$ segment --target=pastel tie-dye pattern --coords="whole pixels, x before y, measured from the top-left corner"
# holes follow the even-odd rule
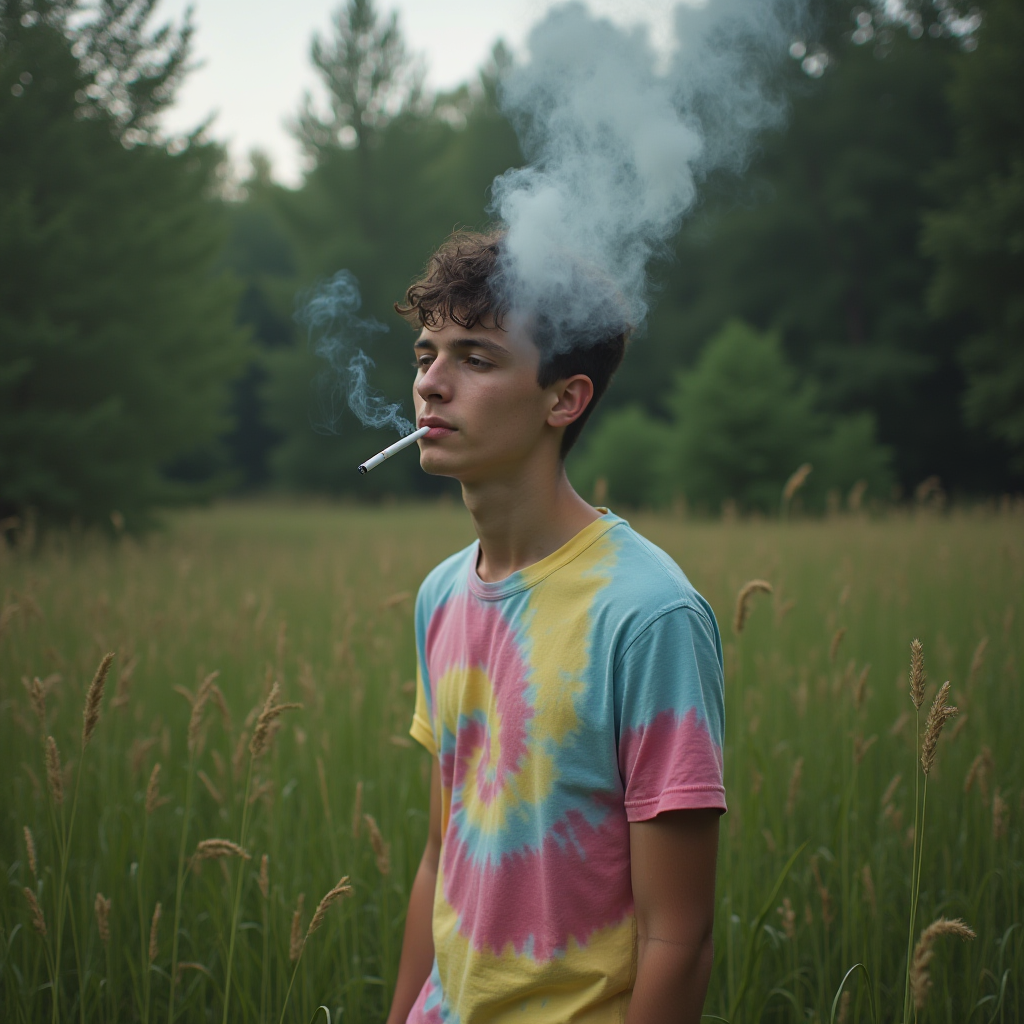
[[[442,853],[434,906],[435,965],[409,1018],[409,1022],[620,1021],[626,1012],[635,970],[635,937],[629,857],[629,824],[676,808],[725,807],[721,753],[723,713],[721,644],[713,613],[671,559],[632,530],[624,520],[607,512],[556,553],[497,584],[483,583],[476,574],[476,544],[444,562],[425,581],[416,603],[419,686],[411,734],[439,758],[442,780]]]

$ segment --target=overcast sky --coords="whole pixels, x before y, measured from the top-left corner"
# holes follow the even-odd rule
[[[248,151],[257,146],[270,154],[277,179],[295,185],[300,176],[299,150],[284,128],[284,119],[296,110],[305,90],[318,91],[317,81],[309,61],[310,40],[315,30],[328,31],[331,13],[343,0],[289,0],[288,4],[266,0],[162,0],[153,21],[179,17],[191,1],[197,26],[193,52],[203,66],[185,79],[177,104],[164,121],[169,131],[187,130],[214,113],[213,136],[228,142],[236,164],[244,168]],[[447,89],[471,78],[487,57],[496,39],[502,38],[515,49],[521,47],[529,26],[553,5],[553,0],[376,0],[381,11],[397,10],[407,45],[425,57],[430,88]],[[589,7],[624,24],[650,23],[655,38],[663,43],[668,37],[672,0],[588,0]]]

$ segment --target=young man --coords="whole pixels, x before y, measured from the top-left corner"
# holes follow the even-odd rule
[[[423,470],[459,480],[479,541],[439,565],[425,580],[416,603],[418,685],[411,735],[429,751],[433,761],[429,837],[412,889],[390,1024],[438,1022],[698,1022],[713,960],[712,930],[719,815],[725,808],[721,751],[724,711],[721,643],[713,613],[672,560],[608,510],[593,508],[574,492],[564,471],[564,458],[624,354],[625,333],[549,358],[507,314],[493,288],[502,236],[455,235],[432,259],[425,278],[411,287],[399,312],[418,326],[414,399],[418,426],[432,427],[420,443]]]

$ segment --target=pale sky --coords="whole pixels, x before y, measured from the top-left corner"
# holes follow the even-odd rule
[[[287,4],[265,0],[164,0],[157,8],[153,24],[178,17],[191,2],[195,9],[194,54],[203,65],[186,79],[174,109],[164,118],[167,131],[186,131],[214,113],[213,136],[228,143],[236,166],[245,169],[247,153],[256,146],[272,158],[276,178],[295,185],[301,177],[298,148],[283,126],[284,119],[296,111],[305,90],[318,91],[317,79],[309,61],[310,40],[315,31],[328,32],[331,12],[344,0],[292,0]],[[380,11],[397,10],[408,47],[426,58],[428,88],[444,90],[470,79],[487,58],[496,39],[503,38],[515,51],[521,47],[528,29],[553,4],[553,0],[376,0]],[[589,8],[627,26],[644,21],[652,27],[652,37],[664,45],[669,36],[670,14],[676,0],[587,0]]]

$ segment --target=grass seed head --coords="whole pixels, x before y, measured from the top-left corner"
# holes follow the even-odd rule
[[[874,734],[865,739],[857,735],[854,740],[854,756],[855,764],[859,766],[862,762],[867,753],[877,741],[878,737]]]
[[[383,838],[375,818],[369,814],[364,814],[363,819],[367,827],[377,866],[382,876],[388,876],[390,872],[390,846]]]
[[[52,798],[55,804],[62,805],[64,800],[64,788],[59,751],[52,735],[47,737],[45,748],[45,757],[48,787]]]
[[[159,923],[162,912],[162,904],[157,901],[154,911],[151,922],[148,951],[149,962],[152,963],[156,960],[159,950]]]
[[[919,1012],[925,1008],[932,985],[930,973],[930,964],[935,954],[934,945],[939,936],[954,935],[964,940],[973,940],[977,935],[962,919],[948,919],[941,917],[934,921],[923,930],[913,952],[910,974],[910,981],[915,1009]]]
[[[344,876],[322,899],[319,903],[306,933],[307,940],[321,926],[328,910],[334,903],[351,894],[352,890],[348,876]]]
[[[795,809],[796,802],[800,792],[804,762],[804,758],[800,757],[795,761],[791,774],[788,790],[786,808],[786,817],[792,817]]]
[[[23,887],[23,892],[28,903],[32,916],[32,926],[37,933],[42,937],[47,936],[47,929],[44,915],[33,890],[27,887]]]
[[[829,658],[830,662],[835,663],[841,643],[847,631],[847,627],[843,626],[838,628],[834,634],[830,643],[829,654]]]
[[[270,892],[269,875],[269,858],[266,853],[261,856],[260,871],[258,881],[260,892],[264,900],[268,900]]]
[[[239,845],[230,840],[215,838],[199,841],[191,859],[191,866],[197,871],[202,862],[209,860],[219,860],[232,857],[239,857],[245,860],[251,860],[251,855]]]
[[[925,776],[929,775],[934,765],[938,740],[946,720],[958,714],[958,709],[947,704],[950,687],[950,683],[946,681],[939,690],[934,699],[929,713],[921,749],[921,763]]]
[[[305,897],[304,893],[300,893],[297,900],[296,908],[293,913],[290,936],[289,949],[289,959],[293,962],[297,961],[301,955],[304,947],[305,938],[302,930],[301,921]]]
[[[790,899],[787,895],[783,900],[782,906],[777,908],[777,912],[780,916],[784,933],[788,939],[793,940],[796,936],[796,931],[795,922],[796,916]]]
[[[891,804],[897,790],[902,780],[902,773],[897,773],[890,781],[881,799],[881,805],[883,808]]]
[[[805,463],[798,467],[788,479],[784,487],[782,497],[784,504],[788,506],[795,494],[803,485],[812,471],[812,464]]]
[[[992,808],[992,831],[993,839],[997,841],[1005,837],[1007,833],[1008,827],[1009,805],[1002,797],[998,787],[993,795]]]
[[[210,689],[210,697],[217,708],[219,713],[224,731],[230,736],[232,729],[232,717],[222,690],[216,683],[212,683]]]
[[[109,943],[110,937],[109,918],[111,906],[111,902],[109,898],[105,898],[102,893],[97,892],[94,904],[94,908],[100,940],[106,947]]]
[[[920,709],[924,699],[924,690],[926,678],[923,655],[923,647],[919,639],[914,639],[911,644],[910,695],[916,709]]]
[[[220,672],[215,670],[204,678],[197,691],[193,701],[187,735],[188,739],[188,748],[190,752],[195,751],[201,735],[204,711],[211,695],[211,690]]]
[[[290,710],[299,709],[303,706],[295,702],[281,704],[277,703],[280,693],[280,685],[275,681],[267,697],[262,710],[257,721],[249,747],[252,757],[257,758],[263,755],[269,748],[272,738],[272,726],[282,713]]]
[[[40,729],[45,729],[46,717],[46,689],[41,679],[36,675],[26,687],[28,691],[31,707],[40,724]]]
[[[161,798],[159,791],[159,785],[161,765],[158,761],[153,767],[147,787],[145,802],[145,810],[147,815],[150,815],[166,802],[166,798]]]
[[[23,826],[23,831],[29,867],[33,877],[38,877],[38,865],[34,838],[28,826]]]
[[[967,687],[970,688],[974,685],[983,666],[986,652],[989,641],[988,636],[984,636],[979,642],[974,650],[968,673],[967,683]]]
[[[972,762],[964,781],[964,793],[968,794],[977,782],[983,805],[988,806],[990,795],[989,782],[993,772],[994,764],[991,750],[986,744]]]
[[[854,691],[854,701],[856,710],[860,710],[863,706],[866,694],[866,685],[868,676],[872,665],[868,662],[862,669],[855,684]]]
[[[771,583],[761,579],[755,579],[745,583],[738,593],[736,602],[733,627],[735,633],[739,634],[743,631],[749,612],[751,602],[755,594],[760,593],[772,594],[773,590]]]
[[[201,769],[197,771],[197,776],[203,784],[211,796],[218,805],[224,804],[224,798],[220,791],[210,778],[206,772]]]
[[[83,750],[91,738],[99,721],[101,704],[106,680],[115,654],[109,651],[102,659],[87,692],[83,715],[83,727],[82,744]]]

